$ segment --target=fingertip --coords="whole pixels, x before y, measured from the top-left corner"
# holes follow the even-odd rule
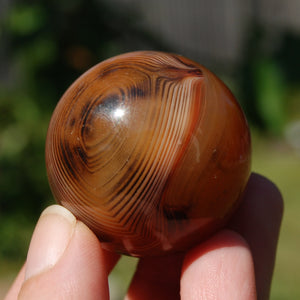
[[[247,242],[238,234],[229,230],[223,230],[205,242],[199,245],[188,252],[184,260],[183,264],[181,282],[181,299],[206,299],[211,297],[213,299],[255,299],[255,287],[254,270],[252,258]]]
[[[183,264],[182,271],[184,272],[186,268],[187,268],[195,261],[199,258],[205,256],[203,255],[209,254],[213,251],[221,248],[239,246],[243,247],[248,249],[248,245],[246,241],[240,235],[233,231],[226,229],[224,229],[213,236],[199,245],[195,247],[188,251],[184,259]]]
[[[73,235],[76,224],[76,218],[68,210],[61,206],[57,205],[53,205],[46,208],[42,213],[35,228],[30,244],[28,252],[25,273],[25,281],[54,266],[63,254],[67,247]]]
[[[109,299],[108,284],[108,274],[118,259],[118,255],[110,254],[102,249],[99,240],[87,226],[81,222],[76,220],[74,216],[63,208],[55,206],[43,212],[34,232],[28,255],[28,259],[26,265],[27,276],[20,290],[19,299],[85,299],[89,300],[98,299]],[[62,241],[65,237],[66,241]]]

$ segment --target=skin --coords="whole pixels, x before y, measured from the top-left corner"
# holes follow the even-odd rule
[[[191,300],[198,299],[268,299],[275,260],[276,250],[283,210],[283,201],[280,193],[274,184],[260,175],[252,174],[248,183],[242,203],[226,228],[218,232],[209,239],[195,247],[186,253],[164,257],[148,258],[141,258],[126,296],[125,300],[150,299],[187,299]],[[118,255],[103,250],[95,235],[82,223],[78,221],[64,208],[57,206],[52,206],[43,213],[38,222],[31,241],[26,262],[9,290],[5,300],[22,299],[109,299],[108,284],[108,275],[119,259]]]

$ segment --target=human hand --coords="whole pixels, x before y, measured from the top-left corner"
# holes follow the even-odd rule
[[[126,296],[126,300],[169,299],[232,299],[268,299],[283,208],[282,198],[278,190],[270,181],[256,174],[252,174],[245,192],[245,196],[241,205],[226,229],[220,231],[209,239],[184,254],[172,255],[165,257],[141,258]],[[109,299],[108,284],[108,275],[119,259],[119,255],[103,250],[97,238],[83,223],[79,221],[65,208],[56,205],[48,208],[42,213],[34,232],[29,249],[27,260],[4,300],[43,299],[83,299],[87,300],[100,299]]]

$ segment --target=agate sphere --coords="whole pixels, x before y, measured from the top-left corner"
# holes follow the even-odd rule
[[[97,236],[105,249],[138,257],[160,255],[187,250],[223,226],[238,206],[250,173],[250,135],[246,119],[233,95],[220,79],[203,66],[182,56],[162,52],[142,51],[120,55],[104,61],[89,70],[73,83],[60,100],[53,114],[48,131],[46,145],[46,162],[49,181],[55,199],[86,224]]]

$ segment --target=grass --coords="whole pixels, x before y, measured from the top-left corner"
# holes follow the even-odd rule
[[[255,135],[253,139],[253,160],[252,167],[253,171],[261,174],[267,177],[277,184],[283,195],[285,203],[285,209],[278,249],[271,294],[271,300],[277,300],[286,299],[293,300],[300,299],[300,278],[299,274],[300,266],[300,240],[299,236],[300,230],[300,203],[299,199],[300,191],[300,154],[292,150],[283,141],[271,141],[262,137]],[[122,299],[130,280],[136,264],[136,259],[123,257],[110,277],[112,300]],[[1,282],[4,282],[7,288],[20,264],[4,262],[0,259],[0,299],[3,294]]]
[[[300,278],[299,274],[300,266],[300,258],[299,254],[300,246],[300,204],[299,200],[300,192],[300,154],[293,151],[281,142],[268,141],[255,137],[253,143],[253,171],[257,172],[264,175],[273,181],[280,189],[284,199],[285,206],[284,215],[277,253],[277,257],[272,287],[271,300],[288,299],[300,299]]]

